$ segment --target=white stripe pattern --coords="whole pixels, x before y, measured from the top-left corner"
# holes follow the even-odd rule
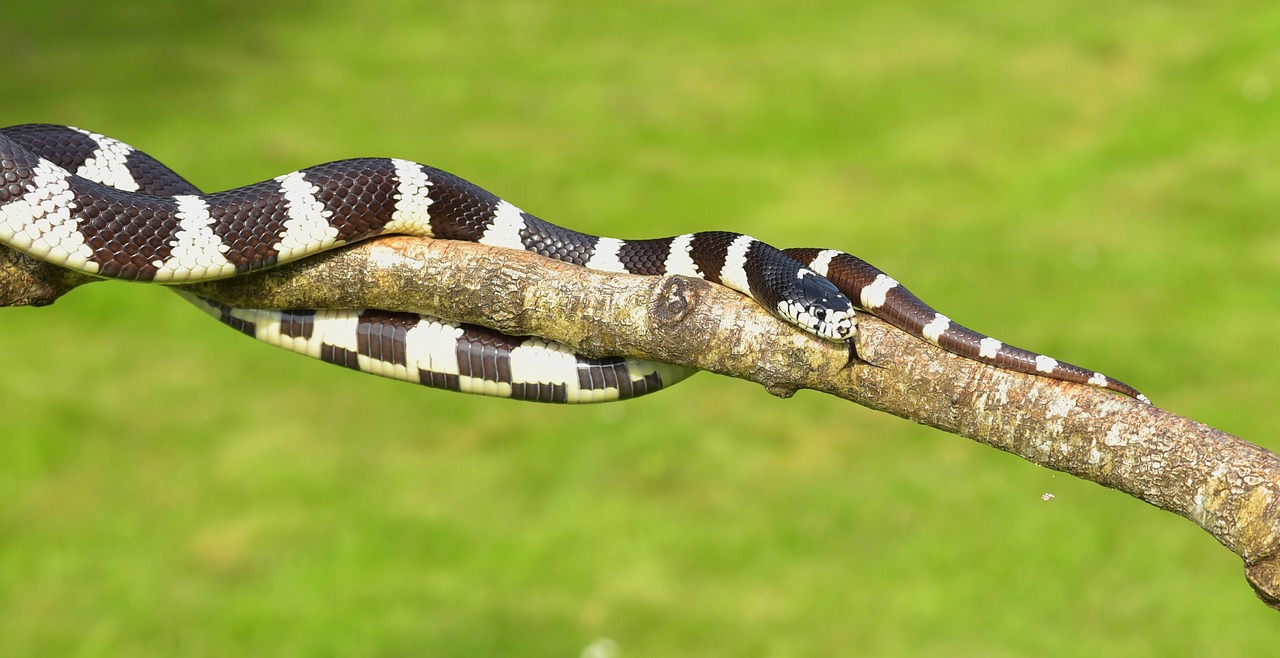
[[[320,359],[320,352],[325,344],[355,353],[358,346],[358,314],[354,313],[328,309],[317,309],[313,319],[313,329],[311,341],[315,350],[314,357]],[[258,332],[263,334],[264,326],[258,326]],[[263,341],[267,338],[258,338]],[[277,322],[276,328],[280,327]]]
[[[748,250],[756,240],[748,235],[738,235],[727,248],[723,267],[720,276],[722,284],[739,291],[750,295],[751,291],[745,268]]]
[[[922,330],[922,337],[931,343],[937,345],[941,336],[951,325],[950,319],[938,312],[934,317]]]
[[[702,274],[690,255],[690,251],[693,238],[693,234],[684,234],[671,239],[668,255],[664,263],[664,268],[667,274],[676,274],[701,278]]]
[[[429,189],[432,183],[420,164],[401,159],[392,159],[397,181],[397,187],[395,197],[395,210],[387,227],[387,232],[407,232],[428,237],[433,236],[430,225],[430,205],[434,202],[429,193]]]
[[[138,191],[140,186],[128,169],[127,164],[127,156],[134,151],[132,147],[117,140],[86,130],[75,128],[75,130],[89,137],[98,144],[97,154],[85,160],[76,173],[85,178],[122,190],[133,192]]]
[[[628,270],[619,258],[619,253],[624,242],[618,239],[602,237],[598,239],[593,249],[591,258],[585,263],[585,267],[596,270],[611,272],[627,272]]]
[[[861,291],[860,298],[860,302],[863,308],[870,310],[880,308],[885,304],[888,292],[899,285],[897,281],[885,274],[878,274],[871,285],[867,286]]]
[[[406,340],[406,353],[407,361],[416,368],[449,375],[458,375],[460,371],[457,356],[457,342],[464,330],[456,324],[438,321],[428,316],[422,316],[421,322],[411,331],[413,340]]]
[[[524,220],[521,209],[505,201],[499,201],[495,210],[493,221],[478,241],[483,244],[493,246],[524,250],[524,245],[519,233],[524,227]]]
[[[284,229],[279,236],[279,243],[275,246],[281,261],[291,260],[328,249],[341,243],[337,238],[338,229],[329,223],[331,213],[317,197],[318,188],[306,180],[303,174],[295,171],[277,178],[286,201],[288,218],[284,223]]]
[[[158,268],[153,280],[164,281],[181,276],[217,277],[233,274],[236,268],[223,255],[230,249],[212,230],[213,221],[206,203],[199,197],[191,195],[180,195],[173,198],[176,204],[179,229],[170,244],[171,249],[169,258],[165,261],[158,260],[151,263]]]
[[[99,272],[99,264],[90,260],[94,252],[86,243],[77,223],[70,214],[75,204],[66,171],[42,158],[33,169],[32,178],[21,197],[0,207],[0,238],[14,248],[24,251],[35,257],[52,261],[91,274]]]
[[[564,345],[536,337],[532,337],[510,351],[510,370],[512,383],[533,385],[538,384],[565,384],[568,397],[576,397],[579,392],[579,386],[576,372],[577,357]]]
[[[824,277],[828,276],[829,269],[831,262],[835,257],[840,255],[842,252],[835,250],[821,250],[809,265],[810,268],[820,275]]]

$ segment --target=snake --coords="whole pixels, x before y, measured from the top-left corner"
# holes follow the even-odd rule
[[[857,313],[867,311],[911,335],[962,357],[1005,369],[1106,389],[1149,403],[1139,391],[1107,375],[1007,344],[951,321],[876,267],[846,252],[816,248],[779,249],[740,232],[708,231],[637,240],[593,236],[541,220],[471,182],[439,169],[400,158],[358,158],[328,162],[222,192],[206,193],[151,156],[122,141],[80,128],[49,124],[26,124],[0,129],[0,244],[54,264],[96,277],[166,284],[192,283],[241,275],[305,258],[339,246],[392,234],[467,241],[520,250],[597,270],[654,276],[688,275],[739,291],[794,327],[830,341],[847,343],[856,363]],[[512,336],[484,327],[426,315],[370,309],[255,309],[234,307],[175,288],[184,298],[238,331],[283,348],[368,373],[456,391],[543,402],[598,402],[636,397],[671,386],[697,371],[679,366],[627,357],[587,358],[561,343],[537,337]]]

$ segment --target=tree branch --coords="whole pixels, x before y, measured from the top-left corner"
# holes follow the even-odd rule
[[[634,355],[755,381],[782,398],[801,388],[814,389],[977,441],[1031,461],[1126,493],[1195,522],[1244,560],[1247,581],[1268,605],[1280,610],[1280,456],[1193,420],[1104,391],[1006,371],[956,357],[863,314],[859,324],[858,353],[876,366],[850,365],[844,346],[815,338],[781,322],[742,295],[702,281],[675,276],[658,278],[602,273],[549,260],[527,253],[469,243],[388,237],[257,274],[182,287],[236,306],[264,308],[377,308],[425,313],[488,326],[514,335],[537,334],[569,344],[589,356]],[[49,304],[61,293],[90,280],[0,248],[0,305]]]

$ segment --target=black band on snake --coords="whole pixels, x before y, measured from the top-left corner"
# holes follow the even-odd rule
[[[851,341],[855,335],[855,307],[873,313],[909,333],[959,355],[1006,369],[1110,389],[1147,402],[1134,388],[1101,374],[1010,346],[951,322],[873,266],[840,251],[812,249],[779,250],[741,233],[704,232],[657,239],[629,240],[595,237],[550,224],[449,173],[405,160],[365,158],[327,163],[224,192],[206,194],[151,157],[117,140],[71,127],[35,124],[0,129],[0,243],[38,258],[91,275],[131,280],[182,283],[232,276],[299,259],[344,244],[392,233],[471,241],[528,251],[594,269],[648,275],[684,274],[737,289],[795,326],[832,341]],[[247,334],[288,349],[367,372],[453,390],[553,402],[591,402],[633,397],[668,386],[692,373],[681,367],[626,358],[586,359],[549,340],[506,336],[488,329],[412,314],[372,310],[272,311],[234,308],[184,294],[201,308]]]

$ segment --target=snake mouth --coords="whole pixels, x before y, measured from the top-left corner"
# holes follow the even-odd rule
[[[837,310],[825,305],[813,305],[803,306],[795,303],[781,302],[778,306],[779,314],[788,321],[819,337],[835,342],[842,342],[851,339],[856,333],[856,318],[853,310]]]
[[[822,323],[826,330],[818,334],[833,341],[846,341],[852,339],[856,333],[856,319],[853,311],[844,312],[827,310]]]

